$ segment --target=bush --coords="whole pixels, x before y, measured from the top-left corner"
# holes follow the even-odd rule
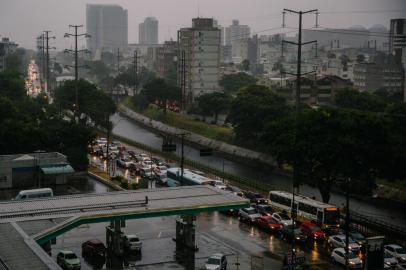
[[[136,183],[132,183],[131,185],[131,189],[134,190],[138,189],[138,184]]]

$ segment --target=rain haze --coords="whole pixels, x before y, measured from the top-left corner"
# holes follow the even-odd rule
[[[286,29],[274,29],[282,26],[282,18],[281,11],[285,8],[300,10],[318,9],[320,13],[319,20],[320,27],[346,28],[355,25],[361,25],[368,28],[378,23],[388,27],[391,18],[405,17],[406,12],[406,0],[343,0],[339,1],[331,0],[310,0],[306,1],[298,0],[208,0],[204,1],[188,0],[120,0],[98,1],[74,0],[70,1],[56,0],[0,0],[0,35],[9,37],[21,46],[34,49],[36,36],[44,30],[51,30],[56,37],[55,45],[59,51],[70,45],[69,41],[63,39],[63,34],[68,31],[68,24],[86,24],[86,4],[94,3],[101,4],[116,4],[128,10],[128,43],[138,43],[138,24],[148,16],[153,16],[159,20],[159,42],[171,39],[175,40],[178,28],[190,26],[192,17],[213,17],[223,26],[231,25],[231,19],[239,19],[241,24],[248,24],[252,29],[252,33],[265,34],[270,34],[287,31]],[[287,27],[297,27],[297,18],[292,15],[286,18]],[[312,27],[314,23],[314,15],[304,19],[304,27]],[[271,28],[275,30],[265,30]]]

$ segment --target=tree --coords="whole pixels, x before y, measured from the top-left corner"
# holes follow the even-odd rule
[[[384,101],[387,103],[398,103],[403,101],[403,92],[401,91],[396,92],[394,91],[388,91],[386,88],[382,87],[378,89],[372,94],[374,94],[378,96]]]
[[[293,114],[287,117],[269,123],[262,139],[262,143],[268,147],[268,151],[282,164],[286,163],[295,166],[298,184],[306,183],[312,185],[317,186],[324,202],[329,202],[332,187],[351,177],[353,191],[358,187],[362,187],[358,192],[369,192],[374,186],[376,177],[393,178],[390,168],[395,169],[391,164],[396,153],[390,149],[392,144],[389,121],[377,113],[348,110],[340,110],[329,108],[323,108],[317,110],[309,109],[301,111],[297,118],[297,125]],[[404,175],[403,170],[397,169],[397,177]]]
[[[230,111],[228,115],[228,121],[232,123],[237,140],[245,143],[249,145],[254,145],[261,137],[265,129],[265,126],[271,121],[285,116],[290,110],[284,98],[278,95],[265,86],[259,85],[252,85],[241,89],[237,94],[236,98],[231,103]]]
[[[77,86],[78,92],[78,107],[79,115],[83,114],[82,121],[83,123],[87,123],[88,117],[97,124],[96,125],[104,126],[106,121],[106,115],[112,115],[116,110],[116,106],[109,96],[104,91],[100,90],[93,84],[85,80],[80,79]],[[61,86],[55,89],[55,103],[61,106],[61,108],[73,111],[75,110],[76,90],[76,82],[72,80],[73,81],[67,81]]]
[[[12,70],[7,70],[7,71],[0,73],[0,95],[6,96],[7,97],[11,99],[21,99],[26,96],[25,85],[24,81],[19,75],[18,71]]]
[[[224,75],[221,79],[219,83],[226,93],[233,94],[235,93],[242,88],[247,86],[256,84],[257,80],[256,78],[248,74],[243,72],[241,72],[234,74],[230,74]]]
[[[248,71],[250,67],[250,61],[248,59],[244,59],[241,63],[240,65],[240,69],[244,71]]]
[[[351,88],[346,88],[342,89],[339,89],[335,98],[335,105],[341,108],[361,110],[364,111],[374,111],[376,112],[383,111],[387,105],[384,100],[382,100],[379,96],[365,92],[359,92],[358,90]]]
[[[156,78],[149,81],[144,85],[144,89],[142,90],[142,94],[144,94],[147,98],[150,103],[158,102],[157,103],[166,113],[166,109],[168,101],[174,101],[179,102],[180,96],[180,90],[177,86],[167,83],[164,79],[160,78]]]
[[[205,94],[200,96],[198,99],[198,105],[200,110],[204,116],[210,115],[214,115],[215,119],[214,120],[215,123],[217,123],[219,113],[228,111],[228,110],[230,106],[230,97],[224,93],[215,92],[213,93]]]

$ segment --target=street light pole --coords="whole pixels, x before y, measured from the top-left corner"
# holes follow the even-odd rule
[[[350,190],[349,187],[350,179],[348,176],[346,183],[346,208],[345,225],[346,229],[345,240],[346,241],[345,250],[346,255],[345,260],[345,266],[347,270],[349,269],[349,226],[350,220],[349,201],[349,194]]]

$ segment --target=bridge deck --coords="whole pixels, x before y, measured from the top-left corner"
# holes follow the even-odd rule
[[[62,196],[33,200],[26,200],[3,202],[0,203],[0,222],[11,221],[34,220],[49,218],[74,217],[93,218],[99,218],[108,216],[139,215],[141,219],[144,214],[151,216],[172,215],[176,215],[188,210],[200,212],[214,210],[210,208],[218,208],[225,207],[232,208],[247,205],[247,201],[228,192],[224,192],[216,188],[205,186],[190,186],[184,187],[144,190],[116,192],[93,194]],[[148,203],[146,203],[146,197],[148,197]]]
[[[23,248],[19,250],[9,248],[9,241],[0,241],[0,270],[2,266],[1,260],[4,256],[8,257],[8,268],[13,269],[22,269],[18,258],[25,258],[29,261],[36,262],[38,267],[32,269],[41,269],[45,266],[49,269],[59,269],[55,264],[35,242],[42,244],[73,228],[85,223],[102,222],[117,219],[133,219],[171,215],[178,215],[195,214],[203,212],[241,208],[249,205],[248,201],[232,194],[209,186],[190,186],[183,187],[147,190],[113,192],[109,193],[62,196],[35,200],[29,200],[0,202],[0,230],[5,233],[9,230],[2,227],[11,225],[17,229],[13,238],[19,242]],[[13,257],[8,253],[12,251]],[[145,201],[148,196],[148,202]]]

